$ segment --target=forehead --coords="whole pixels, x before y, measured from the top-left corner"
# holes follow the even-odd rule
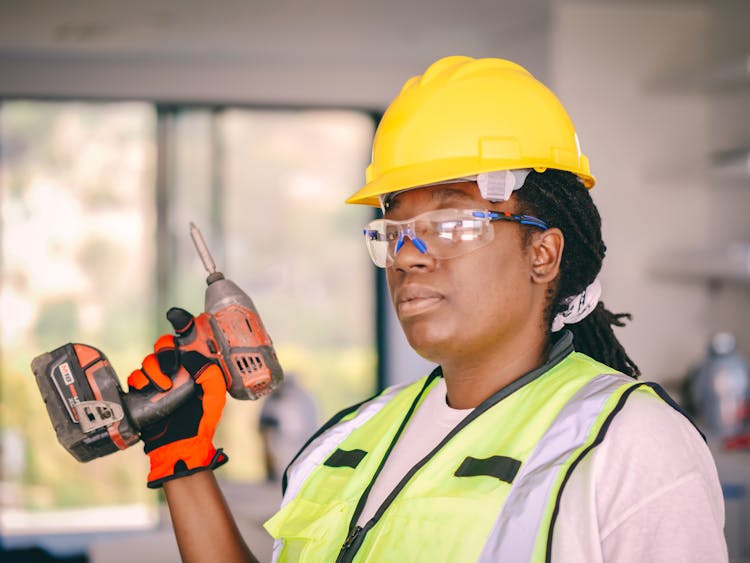
[[[411,189],[399,193],[387,199],[385,211],[387,215],[405,213],[412,215],[428,210],[446,207],[454,207],[465,208],[478,205],[485,206],[489,203],[482,198],[475,182],[459,182],[461,183],[443,184]]]

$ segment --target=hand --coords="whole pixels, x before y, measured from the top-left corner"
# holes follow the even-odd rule
[[[220,466],[228,461],[227,455],[213,446],[213,437],[226,401],[226,385],[224,377],[217,363],[196,351],[181,351],[174,335],[166,334],[158,338],[154,346],[154,352],[144,358],[141,368],[132,372],[128,379],[129,388],[137,392],[153,385],[160,391],[167,392],[172,386],[172,379],[185,369],[196,383],[194,394],[168,416],[142,429],[141,438],[144,442],[144,451],[149,455],[151,467],[146,485],[150,488],[159,488],[166,481]],[[187,335],[194,327],[194,317],[179,307],[168,310],[167,316],[178,335]]]

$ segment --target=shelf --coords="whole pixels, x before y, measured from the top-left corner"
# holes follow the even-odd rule
[[[737,179],[745,179],[750,180],[750,149],[737,149],[739,150],[728,151],[714,154],[711,158],[711,165],[712,173],[722,178]]]
[[[750,53],[715,66],[711,71],[707,73],[706,77],[710,84],[720,87],[743,85],[746,86],[750,84]]]
[[[741,54],[712,64],[705,63],[696,71],[695,61],[691,60],[674,66],[670,70],[646,82],[647,89],[656,93],[669,94],[683,94],[688,93],[699,94],[734,90],[738,88],[743,89],[750,86],[750,54]]]
[[[667,255],[660,256],[653,262],[650,272],[656,277],[691,281],[714,282],[730,282],[750,285],[750,242],[737,242],[720,249],[710,250],[685,250],[672,252]]]

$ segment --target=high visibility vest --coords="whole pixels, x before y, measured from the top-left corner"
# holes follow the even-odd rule
[[[274,561],[336,562],[473,561],[533,562],[550,560],[553,530],[563,487],[578,462],[602,440],[610,422],[633,392],[647,392],[671,401],[656,384],[638,382],[572,349],[569,337],[545,365],[503,389],[467,415],[433,451],[408,472],[363,529],[356,526],[366,494],[411,415],[441,375],[439,369],[414,383],[390,388],[374,398],[338,415],[313,438],[288,468],[281,510],[264,525],[274,539]]]

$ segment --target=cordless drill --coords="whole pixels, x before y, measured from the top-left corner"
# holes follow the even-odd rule
[[[141,429],[170,414],[194,393],[195,384],[185,370],[180,370],[174,378],[172,387],[164,392],[152,386],[140,391],[123,392],[116,374],[105,355],[99,350],[86,344],[68,343],[50,352],[42,354],[33,359],[31,366],[59,442],[79,461],[84,462],[127,448],[139,440]],[[204,312],[194,318],[193,326],[181,332],[175,339],[180,351],[196,351],[217,362],[224,376],[228,392],[236,399],[253,400],[269,393],[281,383],[283,374],[270,338],[250,297],[218,270],[199,230],[191,222],[190,234],[199,255],[208,273]]]

